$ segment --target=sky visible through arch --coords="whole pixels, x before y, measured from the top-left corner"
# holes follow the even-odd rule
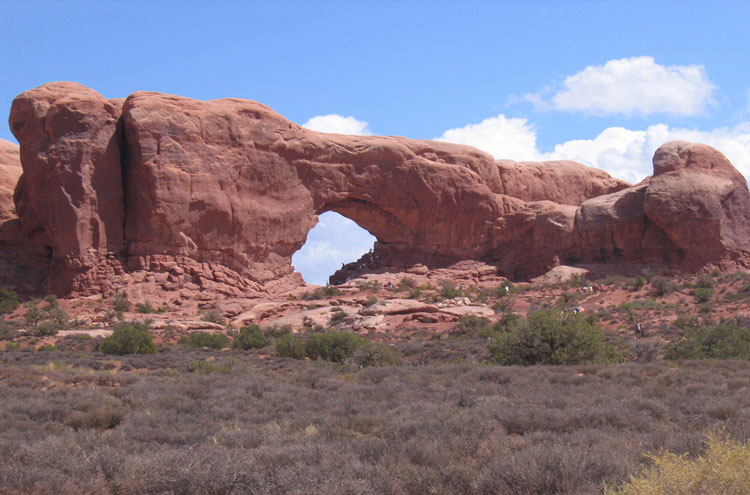
[[[322,132],[397,135],[418,139],[437,139],[473,145],[500,158],[520,160],[570,159],[601,168],[632,183],[650,174],[652,152],[667,140],[684,139],[707,143],[721,150],[747,178],[750,174],[750,65],[748,61],[750,1],[565,1],[357,1],[145,1],[34,1],[0,0],[0,103],[7,113],[16,94],[49,81],[68,80],[82,83],[109,97],[123,97],[137,90],[158,91],[205,100],[226,97],[248,98],[264,103],[294,122]],[[365,239],[362,229],[354,230],[343,222],[332,222],[333,230],[314,242],[318,252],[345,250]],[[297,254],[293,265],[310,279],[320,260]],[[0,138],[15,141],[6,124],[0,127]]]

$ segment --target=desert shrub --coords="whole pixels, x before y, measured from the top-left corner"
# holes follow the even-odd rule
[[[232,341],[225,335],[220,333],[198,332],[194,332],[192,333],[181,337],[178,342],[181,344],[192,347],[203,348],[205,347],[215,349],[222,349],[230,346]]]
[[[663,351],[663,346],[656,342],[637,340],[632,343],[631,349],[627,357],[629,360],[637,362],[652,362],[657,360]]]
[[[98,348],[102,353],[107,354],[123,355],[128,354],[156,354],[157,350],[148,331],[148,323],[142,322],[122,322],[115,325],[113,334],[103,340]]]
[[[89,429],[110,429],[115,427],[122,421],[123,415],[122,411],[112,407],[101,406],[90,410],[74,412],[64,419],[64,424],[76,430]]]
[[[629,281],[628,285],[630,285],[633,290],[638,290],[645,286],[646,282],[647,284],[647,280],[643,275],[639,275]]]
[[[27,308],[25,316],[25,320],[28,324],[35,325],[43,318],[45,313],[39,308],[36,306],[31,306]]]
[[[202,316],[200,320],[221,325],[224,325],[226,322],[226,320],[221,312],[215,309],[207,310]]]
[[[156,313],[156,309],[151,306],[150,302],[147,302],[143,303],[137,303],[136,306],[136,312],[143,314],[149,314]]]
[[[707,442],[707,451],[702,455],[693,459],[683,455],[678,455],[668,452],[663,452],[657,455],[647,455],[652,463],[640,475],[632,476],[629,481],[617,489],[609,489],[604,492],[608,495],[640,495],[675,494],[694,495],[717,494],[750,494],[750,441],[743,444],[711,433]]]
[[[415,279],[411,277],[405,276],[399,280],[398,289],[402,291],[413,289],[417,287],[417,283]]]
[[[376,342],[367,342],[354,352],[348,361],[362,368],[373,366],[391,366],[397,364],[397,354],[395,350],[384,344]]]
[[[365,306],[371,306],[377,303],[378,302],[378,298],[376,296],[372,295],[371,297],[370,295],[365,303]]]
[[[689,327],[682,338],[669,344],[664,358],[671,359],[724,359],[733,358],[750,359],[750,325],[743,321],[735,320],[720,323],[714,326]]]
[[[291,334],[286,334],[280,338],[276,344],[276,352],[279,357],[288,357],[300,360],[305,358],[305,345],[299,337]]]
[[[421,296],[423,291],[421,288],[417,287],[418,288],[411,289],[408,294],[406,298],[413,299],[417,299]]]
[[[54,345],[47,344],[39,347],[37,350],[43,352],[56,352],[60,350]]]
[[[490,322],[487,318],[474,315],[465,315],[459,318],[459,322],[451,330],[451,334],[458,335],[463,335],[478,336],[482,331],[490,326]]]
[[[292,326],[288,324],[284,325],[279,325],[275,324],[275,325],[268,326],[263,328],[263,332],[266,337],[270,339],[277,339],[292,332]]]
[[[701,288],[710,288],[714,287],[714,282],[713,278],[709,275],[705,274],[699,276],[696,282],[696,287]]]
[[[230,373],[232,369],[231,365],[224,361],[218,361],[213,358],[209,358],[207,359],[194,359],[187,362],[186,367],[187,371],[192,373],[209,374],[215,373],[226,374]]]
[[[11,290],[0,289],[0,315],[8,313],[16,309],[19,305],[18,297],[16,292]]]
[[[235,348],[246,350],[251,349],[261,349],[269,344],[268,340],[259,325],[255,324],[250,324],[252,325],[245,326],[240,329],[239,333],[235,339],[233,344]]]
[[[656,276],[651,279],[651,284],[654,289],[657,296],[663,296],[668,294],[672,292],[676,289],[676,285],[669,278],[660,276]]]
[[[490,339],[489,350],[492,362],[505,365],[570,364],[602,363],[620,361],[621,357],[613,347],[604,344],[602,331],[595,323],[595,318],[578,314],[539,310],[532,313],[526,318],[519,319],[512,323],[507,332],[495,332]]]
[[[113,298],[112,302],[114,310],[120,312],[124,312],[129,311],[131,307],[131,303],[128,298],[126,294],[122,292],[117,292]]]
[[[337,307],[333,309],[333,313],[330,318],[328,322],[332,325],[342,322],[347,319],[347,314],[340,308]]]
[[[452,281],[442,281],[440,290],[439,294],[442,298],[451,299],[460,296],[462,293],[455,285]]]
[[[364,346],[366,342],[363,338],[356,334],[348,332],[326,332],[326,333],[310,335],[305,345],[305,353],[308,358],[315,360],[320,359],[340,363],[353,356],[356,351]]]
[[[698,302],[704,303],[710,300],[713,296],[714,292],[712,288],[708,287],[699,287],[694,290],[693,294]]]
[[[35,334],[39,336],[53,336],[57,334],[60,329],[60,325],[56,322],[52,320],[45,320],[38,324],[35,330]]]
[[[335,296],[340,294],[340,292],[337,288],[330,286],[326,287],[320,287],[311,292],[306,292],[301,295],[301,299],[306,300],[316,300],[327,299]]]

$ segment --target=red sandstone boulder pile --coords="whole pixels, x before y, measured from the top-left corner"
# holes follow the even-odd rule
[[[51,83],[20,94],[13,103],[9,125],[21,144],[23,173],[14,193],[19,232],[27,258],[46,273],[48,286],[59,292],[115,291],[125,283],[150,283],[155,290],[210,291],[238,295],[289,288],[302,282],[289,263],[322,211],[338,211],[371,232],[379,240],[364,271],[400,270],[419,263],[440,267],[471,258],[495,264],[502,274],[517,277],[535,276],[560,263],[590,262],[609,263],[648,261],[693,271],[707,266],[748,266],[748,222],[750,198],[744,179],[718,151],[701,145],[670,143],[655,153],[655,177],[633,187],[602,172],[571,162],[522,163],[499,161],[472,147],[395,137],[353,136],[318,133],[297,126],[260,103],[237,99],[203,101],[155,93],[137,92],[125,99],[107,100],[94,91],[74,83]]]

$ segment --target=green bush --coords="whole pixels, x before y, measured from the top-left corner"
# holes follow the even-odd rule
[[[543,364],[562,365],[615,362],[622,360],[620,354],[611,346],[604,344],[602,332],[595,323],[595,317],[556,311],[546,311],[540,310],[532,313],[526,318],[517,319],[509,324],[508,331],[494,333],[490,338],[489,350],[492,362],[504,365],[530,365]]]
[[[267,338],[272,339],[277,339],[286,335],[292,333],[292,326],[288,324],[284,325],[273,325],[263,328],[263,332]]]
[[[460,296],[462,293],[455,285],[452,281],[443,281],[441,284],[441,288],[439,294],[442,298],[451,299]]]
[[[120,312],[124,312],[129,311],[131,307],[131,303],[128,299],[125,293],[117,292],[113,298],[113,306],[114,310]]]
[[[745,320],[736,320],[723,322],[714,326],[688,327],[682,338],[669,344],[665,355],[665,359],[727,359],[731,358],[750,359],[750,324]]]
[[[279,357],[288,357],[300,360],[305,358],[305,345],[299,337],[291,334],[283,335],[276,344],[276,352]]]
[[[136,303],[136,312],[144,314],[165,313],[166,309],[165,307],[161,307],[155,308],[151,306],[150,302],[143,303]],[[117,311],[122,311],[121,309]]]
[[[697,301],[703,303],[709,301],[713,296],[714,292],[712,288],[706,287],[701,287],[694,290],[693,294]]]
[[[239,333],[234,341],[234,347],[245,350],[263,348],[269,344],[268,340],[259,325],[255,324],[252,324],[241,328]]]
[[[403,291],[416,288],[417,284],[416,280],[412,277],[404,276],[399,280],[398,285],[398,290]]]
[[[100,345],[99,350],[105,354],[125,355],[126,354],[156,354],[157,350],[148,331],[148,323],[142,322],[122,322],[115,325],[113,334],[103,340]]]
[[[52,320],[45,320],[39,324],[36,328],[36,335],[41,336],[53,336],[57,334],[60,329],[60,325],[56,322]]]
[[[487,318],[470,314],[462,316],[456,326],[451,329],[450,333],[454,335],[467,335],[476,337],[485,329],[490,326],[490,322]]]
[[[375,342],[366,342],[362,347],[355,351],[348,361],[362,368],[373,366],[389,366],[396,365],[398,360],[396,351],[384,344]]]
[[[339,307],[334,307],[332,310],[332,314],[329,320],[329,324],[332,325],[343,322],[347,319],[347,314]]]
[[[19,305],[18,297],[16,292],[11,290],[0,289],[0,315],[4,314],[9,313],[15,310]]]
[[[201,319],[204,321],[221,325],[224,325],[226,322],[226,320],[221,312],[215,309],[211,309],[204,314]]]
[[[663,296],[668,294],[672,292],[676,289],[676,285],[668,278],[660,276],[656,276],[651,279],[651,284],[655,291],[657,296]]]
[[[634,290],[638,290],[645,286],[646,282],[647,284],[647,279],[643,276],[642,275],[638,275],[633,279],[629,282],[629,284]]]
[[[348,332],[328,332],[326,333],[310,335],[305,345],[305,354],[311,359],[315,360],[320,359],[339,363],[343,363],[347,359],[352,357],[356,351],[364,346],[366,341],[356,334]]]
[[[631,476],[629,481],[617,489],[605,489],[605,495],[655,495],[676,494],[685,495],[728,494],[750,494],[750,442],[740,443],[713,434],[709,436],[706,453],[696,458],[692,458],[667,452],[647,456],[651,462],[640,476]]]
[[[340,291],[334,287],[331,286],[327,287],[320,287],[311,292],[305,292],[299,297],[304,300],[318,300],[330,298],[340,294]]]
[[[181,344],[193,347],[202,348],[222,349],[225,348],[230,347],[231,343],[230,339],[226,335],[219,333],[199,332],[195,332],[181,337],[178,342]]]
[[[705,274],[699,276],[696,282],[696,287],[701,288],[710,288],[714,287],[714,282],[713,278],[709,275]]]

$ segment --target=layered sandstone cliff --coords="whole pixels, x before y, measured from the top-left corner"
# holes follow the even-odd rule
[[[92,90],[74,83],[50,83],[18,95],[11,110],[10,127],[19,141],[23,174],[15,189],[15,231],[28,261],[45,273],[47,286],[58,292],[113,291],[124,282],[149,279],[168,289],[212,290],[233,294],[273,290],[301,283],[290,262],[323,211],[338,211],[377,236],[373,270],[405,267],[415,263],[442,265],[469,258],[494,263],[504,275],[527,278],[560,263],[579,262],[617,263],[647,260],[686,270],[750,265],[747,243],[750,198],[745,180],[719,152],[705,146],[674,142],[664,146],[655,154],[655,177],[633,187],[602,172],[573,162],[519,163],[494,158],[468,146],[395,137],[353,136],[319,133],[301,128],[259,103],[234,98],[204,102],[159,93],[136,92],[126,99],[108,100]],[[2,195],[0,211],[13,212]],[[0,240],[0,251],[11,245]]]

